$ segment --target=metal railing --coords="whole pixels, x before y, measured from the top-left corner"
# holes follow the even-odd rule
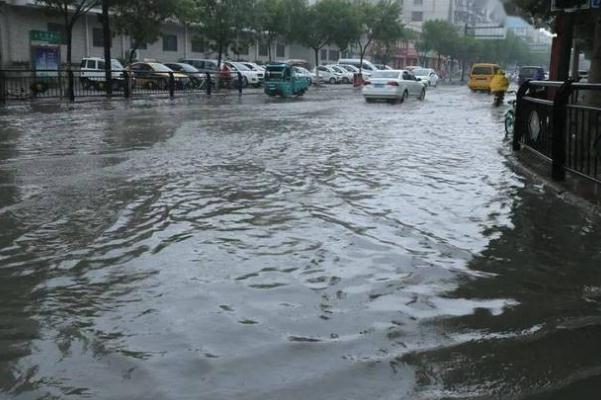
[[[554,180],[565,180],[565,172],[569,171],[601,184],[601,84],[576,83],[572,81],[561,82],[545,81],[528,81],[521,86],[517,94],[516,115],[513,142],[513,148],[516,152],[525,146],[540,156],[550,161],[552,166],[551,175]]]
[[[43,99],[62,99],[73,101],[79,98],[109,97],[122,97],[126,98],[149,95],[164,95],[173,98],[179,94],[196,93],[204,93],[209,95],[216,90],[234,90],[241,94],[247,82],[240,72],[225,72],[188,74],[177,72],[149,71],[114,71],[112,79],[108,84],[104,75],[104,71],[91,71],[75,69],[73,70],[0,70],[0,104],[11,101]],[[111,94],[107,89],[107,85],[111,85]]]

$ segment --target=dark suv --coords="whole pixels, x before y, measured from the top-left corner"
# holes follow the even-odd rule
[[[524,66],[519,68],[518,81],[518,85],[522,85],[525,81],[530,80],[545,80],[545,72],[543,67],[537,66]]]

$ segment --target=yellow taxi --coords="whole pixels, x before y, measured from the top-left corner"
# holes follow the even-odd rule
[[[495,74],[501,67],[496,64],[479,63],[473,65],[469,78],[468,87],[473,91],[481,90],[484,91],[490,91],[490,84],[492,79]]]

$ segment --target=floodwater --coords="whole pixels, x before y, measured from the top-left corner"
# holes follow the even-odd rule
[[[503,139],[502,110],[492,108],[489,96],[472,94],[464,87],[431,89],[424,102],[412,100],[401,105],[367,104],[351,89],[314,89],[303,98],[283,102],[256,95],[152,101],[79,104],[69,109],[38,105],[0,113],[0,399],[228,399],[285,400],[424,399],[598,399],[601,392],[601,219],[586,209],[566,200],[514,167]]]

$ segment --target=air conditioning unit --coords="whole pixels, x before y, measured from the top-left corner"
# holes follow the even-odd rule
[[[570,12],[589,9],[591,8],[591,2],[598,3],[594,0],[552,0],[551,6],[551,10],[555,12],[559,11]]]

